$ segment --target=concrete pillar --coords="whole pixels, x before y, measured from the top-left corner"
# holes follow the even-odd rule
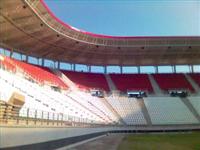
[[[120,67],[120,74],[122,74],[122,66],[118,66]]]
[[[72,71],[75,71],[75,64],[71,64],[71,67]]]
[[[60,69],[60,61],[58,61],[58,69]]]
[[[40,65],[39,59],[40,59],[38,56],[37,61],[37,65]]]
[[[107,74],[107,66],[104,66],[104,73]]]
[[[141,73],[140,68],[140,66],[138,66],[137,68],[138,70],[139,75]]]
[[[44,66],[44,59],[42,57],[42,66]]]
[[[158,66],[155,66],[155,73],[156,73],[160,72],[158,70]]]
[[[87,67],[88,72],[91,72],[91,66],[89,64]]]
[[[8,57],[12,58],[13,54],[13,50],[10,51],[10,56]]]
[[[192,65],[188,66],[190,67],[190,72],[193,73],[194,73],[194,66]]]
[[[176,69],[175,65],[172,65],[172,72],[175,73],[176,73]]]
[[[25,60],[23,61],[28,62],[28,57],[29,56],[25,55]]]

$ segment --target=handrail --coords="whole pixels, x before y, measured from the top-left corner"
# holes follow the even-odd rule
[[[30,108],[22,107],[22,108],[18,106],[9,104],[4,101],[0,100],[0,125],[24,125],[31,126],[29,125],[49,126],[53,126],[74,127],[78,126],[85,127],[91,126],[89,127],[98,126],[102,126],[106,125],[105,123],[101,122],[99,122],[85,118],[82,118],[65,114],[61,113],[48,112],[46,111]]]

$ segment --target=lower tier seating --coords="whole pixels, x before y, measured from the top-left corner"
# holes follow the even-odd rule
[[[181,98],[163,97],[150,97],[148,98],[144,98],[144,102],[149,113],[152,123],[152,124],[159,125],[182,124],[195,124],[199,123],[198,121],[189,110],[186,106],[180,99]]]
[[[27,116],[27,109],[29,109],[29,117],[35,117],[34,115],[34,111],[37,110],[37,118],[39,118],[43,117],[43,119],[47,119],[49,113],[49,119],[53,119],[53,114],[57,115],[58,114],[66,114],[65,117],[67,119],[73,118],[82,119],[87,119],[88,121],[99,122],[103,122],[103,120],[85,108],[78,104],[74,101],[68,96],[59,92],[40,86],[25,79],[20,76],[1,70],[0,71],[0,75],[1,73],[0,80],[0,99],[4,100],[8,100],[13,92],[21,93],[21,94],[25,96],[25,103],[20,111],[20,116]]]
[[[124,121],[125,121],[127,125],[145,125],[146,123],[146,121],[144,117],[141,109],[136,99],[132,98],[122,97],[115,97],[109,96],[111,97],[107,97],[108,102],[112,105],[115,110],[116,110],[123,120]]]
[[[190,97],[188,98],[191,103],[199,115],[200,115],[200,96],[196,97]]]

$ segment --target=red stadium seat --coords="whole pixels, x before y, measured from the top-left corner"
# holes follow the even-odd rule
[[[110,74],[111,78],[118,89],[119,90],[125,92],[128,90],[137,90],[137,91],[141,90],[151,92],[149,93],[153,92],[153,90],[152,86],[150,82],[147,74]]]
[[[4,66],[5,69],[13,72],[16,72],[16,68],[15,65],[12,64],[9,58],[4,56],[4,57],[0,55],[1,57],[0,62],[2,66]]]
[[[199,86],[200,88],[200,73],[193,73],[189,74],[192,78]]]
[[[100,89],[105,91],[109,91],[109,88],[106,80],[103,74],[91,73],[84,73],[78,72],[66,71],[62,70],[62,71],[70,80],[76,84],[78,88],[86,90],[95,89]]]
[[[158,84],[162,90],[175,90],[186,89],[192,92],[194,92],[194,89],[193,88],[187,80],[184,75],[185,74],[154,74],[153,76]]]
[[[67,89],[68,87],[61,79],[52,73],[49,69],[45,67],[37,66],[22,62],[23,61],[13,60],[15,59],[6,58],[6,61],[10,62],[10,64],[14,65],[12,66],[17,66],[18,68],[19,69],[34,80],[35,80],[43,84],[49,84],[55,86],[57,86],[63,89]]]

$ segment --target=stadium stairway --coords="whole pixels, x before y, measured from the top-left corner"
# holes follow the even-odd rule
[[[110,91],[117,91],[117,89],[111,78],[109,74],[105,74],[105,77],[109,87]]]
[[[101,98],[102,102],[113,114],[114,115],[118,118],[118,121],[124,125],[126,125],[126,124],[123,120],[121,116],[119,114],[108,101],[106,98]]]
[[[190,111],[195,117],[200,123],[200,116],[196,110],[187,98],[181,98],[181,100],[187,107]]]
[[[155,80],[151,74],[148,74],[149,79],[153,88],[155,94],[158,95],[163,95],[162,91]]]
[[[184,74],[189,83],[191,84],[197,94],[200,95],[200,88],[197,84],[190,76],[191,75],[185,74]]]
[[[51,71],[58,76],[59,76],[59,77],[65,84],[69,86],[70,89],[77,90],[77,88],[75,84],[65,75],[60,71],[61,70],[51,68]]]
[[[144,117],[147,123],[147,125],[152,125],[152,122],[149,114],[143,99],[141,98],[139,99],[137,99],[137,101],[140,106]]]

